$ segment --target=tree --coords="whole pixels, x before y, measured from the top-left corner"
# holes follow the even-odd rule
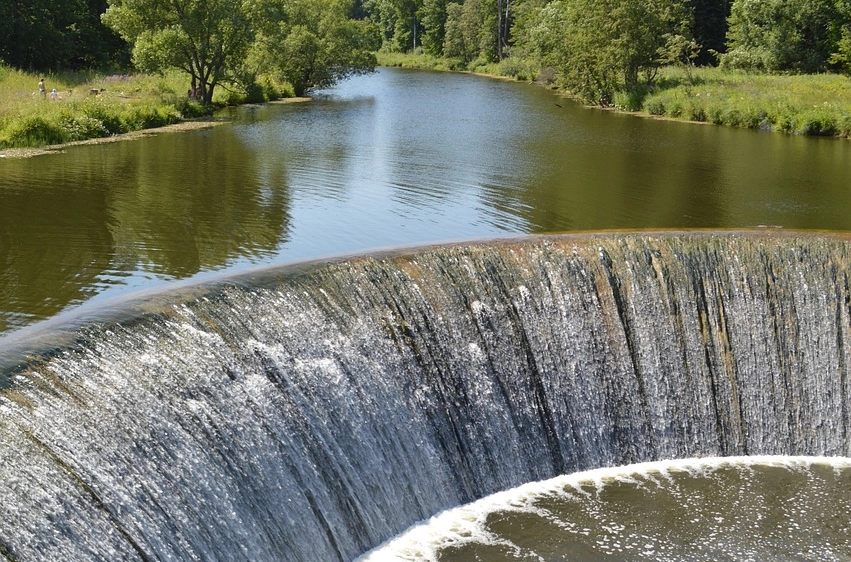
[[[535,49],[533,39],[534,31],[539,24],[542,16],[542,9],[550,3],[546,0],[513,0],[511,4],[511,14],[510,37],[511,55],[531,56]]]
[[[644,83],[651,83],[661,63],[660,54],[674,38],[689,38],[691,22],[690,13],[684,0],[658,0],[647,2],[636,0],[555,0],[540,10],[538,23],[530,32],[530,41],[539,60],[556,71],[563,86],[585,100],[602,105],[609,105],[617,91],[634,92]]]
[[[101,20],[101,16],[106,10],[108,6],[107,0],[85,0],[83,9],[72,28],[75,40],[75,47],[70,63],[72,68],[95,68],[100,69],[110,67],[118,69],[127,69],[130,64],[130,45],[125,41],[113,30],[107,27]]]
[[[501,61],[506,55],[507,49],[509,45],[512,16],[511,7],[511,0],[496,0],[496,39],[497,43],[496,47],[497,57]]]
[[[443,52],[445,37],[445,30],[447,18],[447,0],[423,0],[423,4],[418,13],[423,28],[422,43],[423,50],[427,53],[436,56],[441,56]]]
[[[382,39],[382,48],[394,51],[404,52],[413,50],[422,45],[422,37],[423,33],[422,24],[419,19],[424,0],[364,0],[363,7],[370,15],[371,20],[377,25],[380,30]]]
[[[474,60],[480,58],[487,61],[498,61],[498,36],[496,8],[496,3],[486,0],[467,0],[462,3],[450,3],[447,7],[447,16],[444,46],[444,55],[448,58],[456,59],[465,66]]]
[[[422,0],[392,0],[396,11],[394,37],[399,48],[404,51],[415,50],[421,46],[422,38],[421,22],[419,20],[419,11],[422,6]]]
[[[239,0],[109,0],[109,6],[102,20],[133,45],[133,62],[140,70],[157,72],[172,68],[183,70],[190,76],[192,89],[197,91],[201,100],[210,104],[215,87],[223,82],[237,82],[239,71],[254,40],[254,29],[250,22],[252,3]]]
[[[716,56],[712,53],[724,53],[726,49],[727,20],[730,14],[731,0],[691,0],[690,4],[693,13],[694,21],[692,35],[696,42],[701,45],[701,49],[695,62],[700,65],[704,65],[717,63]]]
[[[373,71],[377,63],[374,54],[379,42],[377,30],[366,21],[349,18],[354,6],[351,0],[290,0],[280,5],[280,14],[278,19],[264,29],[256,46],[254,61],[261,61],[260,66],[274,67],[285,80],[292,85],[297,95],[304,95],[309,89],[327,87],[351,75]]]
[[[847,22],[840,7],[842,3],[835,0],[733,0],[727,36],[728,51],[721,59],[721,64],[727,67],[761,71],[789,71],[809,73],[820,72],[828,69],[831,57],[837,50],[841,35],[841,26]]]
[[[101,24],[100,15],[105,8],[105,0],[4,0],[0,5],[0,58],[8,64],[18,68],[36,71],[101,67],[128,62],[122,56],[126,51],[126,44],[110,30]]]

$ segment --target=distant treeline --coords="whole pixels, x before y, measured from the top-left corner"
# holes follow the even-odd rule
[[[516,72],[548,72],[552,80],[586,100],[607,104],[617,92],[636,92],[653,85],[659,67],[672,64],[689,67],[720,64],[724,68],[761,72],[807,73],[838,72],[851,73],[851,2],[845,0],[408,0],[364,0],[363,11],[379,27],[384,50],[415,51],[452,60],[454,68],[473,68],[496,62],[516,68]]]
[[[184,68],[202,85],[250,78],[264,72],[262,66],[273,66],[295,85],[298,93],[346,73],[338,71],[333,59],[348,51],[375,48],[393,52],[420,52],[448,60],[454,69],[471,69],[496,63],[515,68],[514,74],[547,79],[587,100],[607,105],[616,93],[640,91],[653,85],[659,67],[673,64],[687,67],[713,65],[750,71],[808,73],[837,72],[851,73],[851,0],[337,0],[326,3],[314,0],[247,0],[237,3],[221,0],[5,0],[0,6],[0,59],[8,65],[27,70],[98,68],[135,64],[145,71],[169,67]],[[212,52],[210,38],[235,36],[240,40],[209,64],[196,65],[187,44],[202,54]],[[371,63],[361,55],[356,61],[346,61],[343,66],[367,70]],[[256,55],[262,42],[263,53],[274,53],[273,65]],[[206,28],[202,37],[196,33],[200,21]],[[197,14],[216,14],[209,22]],[[109,9],[113,17],[100,18]]]
[[[380,28],[385,48],[402,51],[421,49],[429,55],[455,57],[469,61],[480,57],[492,61],[507,57],[519,50],[527,54],[537,32],[548,23],[547,16],[575,6],[580,11],[596,4],[600,7],[588,13],[589,17],[601,16],[600,25],[612,24],[622,10],[634,11],[639,16],[644,12],[680,10],[680,17],[687,17],[688,32],[701,46],[697,61],[700,65],[715,63],[713,52],[724,52],[726,48],[727,19],[731,10],[731,0],[689,0],[682,2],[667,0],[652,2],[611,1],[589,2],[570,0],[462,0],[454,2],[447,0],[363,0],[363,10]]]
[[[130,46],[117,34],[101,22],[101,15],[107,10],[107,0],[1,0],[0,5],[0,61],[12,67],[24,70],[39,72],[88,69],[127,68],[130,63]]]

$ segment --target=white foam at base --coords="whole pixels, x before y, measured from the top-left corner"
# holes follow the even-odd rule
[[[610,482],[629,482],[636,476],[650,476],[658,473],[664,479],[669,472],[686,472],[694,476],[708,476],[712,471],[726,467],[772,466],[797,470],[803,470],[815,465],[829,465],[838,470],[851,467],[851,458],[843,457],[781,456],[736,456],[669,460],[595,469],[578,472],[524,485],[488,496],[472,503],[444,511],[411,527],[400,535],[357,558],[355,562],[431,562],[437,559],[438,552],[445,548],[474,542],[487,544],[513,546],[503,539],[486,530],[486,521],[489,515],[497,511],[531,513],[537,512],[534,502],[549,493],[569,494],[568,490],[573,487],[579,494],[581,486],[591,484],[600,489]]]

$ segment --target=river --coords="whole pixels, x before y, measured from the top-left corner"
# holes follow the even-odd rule
[[[0,335],[49,319],[82,316],[125,295],[254,267],[399,246],[532,233],[629,229],[782,227],[788,229],[851,230],[850,149],[846,142],[653,120],[580,107],[539,86],[457,74],[381,69],[377,73],[351,79],[305,103],[236,108],[227,113],[228,124],[210,129],[102,145],[72,147],[67,152],[22,160],[0,159]]]
[[[851,258],[847,143],[654,120],[579,107],[540,87],[464,75],[383,69],[317,94],[312,102],[234,108],[221,116],[225,124],[205,130],[69,149],[65,153],[23,160],[0,159],[0,555],[10,560],[318,560],[672,562],[763,560],[851,560]]]

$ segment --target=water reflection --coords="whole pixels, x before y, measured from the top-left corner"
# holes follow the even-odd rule
[[[851,144],[645,119],[577,107],[540,87],[462,75],[382,69],[378,74],[353,79],[307,103],[238,108],[230,113],[233,122],[213,129],[68,150],[65,154],[22,160],[0,159],[0,334],[86,302],[222,270],[393,246],[525,233],[607,229],[782,226],[786,228],[851,230],[851,197],[846,176],[851,168]]]
[[[185,278],[202,271],[220,269],[241,256],[261,260],[286,241],[288,223],[288,194],[282,162],[275,160],[260,162],[257,155],[235,139],[233,132],[223,129],[214,136],[205,131],[194,135],[190,142],[185,135],[169,134],[144,140],[71,150],[68,154],[4,162],[0,240],[0,332],[50,316],[116,286],[140,286],[155,280]],[[18,182],[7,181],[15,174]]]

